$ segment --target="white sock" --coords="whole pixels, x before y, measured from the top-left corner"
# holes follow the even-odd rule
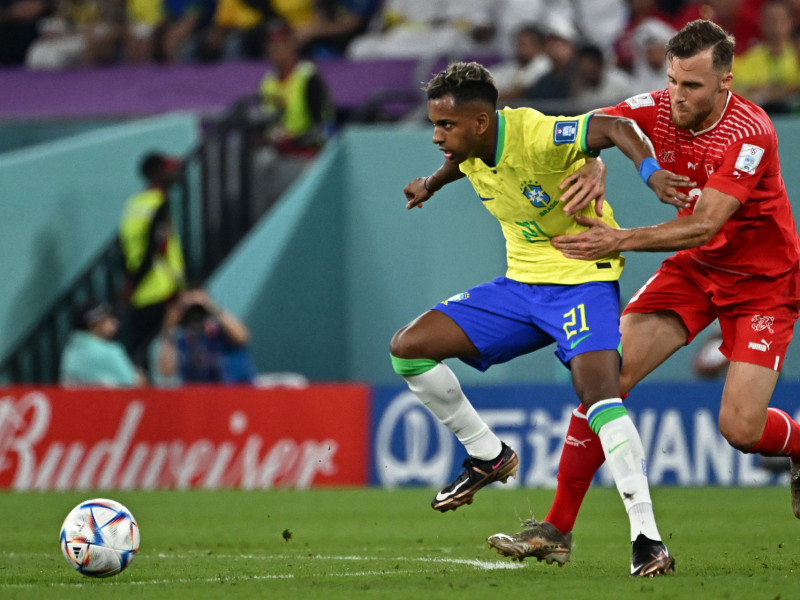
[[[646,466],[644,450],[639,434],[629,416],[626,414],[605,423],[598,432],[607,462],[629,517],[631,541],[635,541],[640,533],[653,540],[661,540],[655,521],[646,473]],[[621,403],[621,399],[613,399],[605,402]],[[597,404],[590,409],[591,414],[594,410]]]
[[[404,377],[410,389],[431,412],[446,426],[453,432],[466,449],[470,456],[482,460],[490,460],[498,456],[502,449],[502,443],[481,418],[464,394],[454,373],[444,363],[438,363],[435,367],[422,374]]]

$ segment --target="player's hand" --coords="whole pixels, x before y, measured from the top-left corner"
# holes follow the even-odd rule
[[[558,187],[564,191],[560,200],[563,204],[564,214],[571,215],[578,213],[592,201],[595,201],[595,211],[598,216],[602,216],[602,206],[605,199],[605,181],[606,167],[600,157],[589,161],[579,169],[565,178]]]
[[[404,194],[407,200],[406,208],[411,209],[415,207],[422,207],[423,203],[432,197],[433,193],[429,191],[425,186],[425,182],[426,178],[422,177],[414,179],[404,187]]]
[[[690,205],[691,198],[686,193],[680,192],[678,188],[692,188],[696,186],[696,182],[690,180],[688,177],[676,174],[664,169],[660,169],[653,172],[648,181],[648,185],[656,194],[662,202],[675,206],[678,210],[682,210]]]
[[[562,235],[551,238],[551,244],[567,258],[591,261],[599,259],[614,253],[617,249],[619,242],[617,235],[621,230],[612,228],[599,219],[585,217],[577,214],[574,218],[578,223],[589,227],[589,229],[579,234]]]

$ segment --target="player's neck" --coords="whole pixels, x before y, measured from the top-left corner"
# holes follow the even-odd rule
[[[732,96],[731,91],[726,91],[724,95],[721,96],[714,109],[702,123],[695,128],[688,131],[696,136],[705,133],[712,129],[718,124],[725,112]]]
[[[496,155],[498,143],[499,121],[499,115],[495,110],[494,117],[482,138],[481,146],[477,155],[487,166],[495,166],[498,158]]]

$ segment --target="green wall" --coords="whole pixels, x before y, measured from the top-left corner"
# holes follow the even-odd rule
[[[148,151],[156,148],[181,154],[196,144],[198,132],[195,116],[178,114],[100,128],[87,133],[2,154],[0,161],[0,241],[3,259],[0,263],[0,279],[3,283],[3,291],[0,295],[0,357],[4,357],[11,347],[34,326],[40,316],[112,238],[125,200],[143,186],[138,174],[138,161]]]
[[[118,119],[103,121],[94,119],[88,120],[48,120],[42,121],[12,121],[0,122],[0,153],[53,141],[63,138],[77,135],[108,126],[124,119]]]
[[[431,142],[428,127],[393,127],[349,128],[325,152],[322,158],[285,194],[280,203],[220,270],[211,285],[213,293],[245,318],[254,330],[253,348],[260,371],[300,371],[315,380],[356,380],[380,383],[397,381],[388,361],[388,343],[394,331],[433,304],[474,285],[504,273],[504,244],[498,223],[484,210],[468,182],[462,180],[442,190],[421,209],[406,211],[402,188],[413,177],[428,174],[440,164],[441,155]],[[674,217],[674,209],[660,203],[639,179],[634,167],[615,148],[602,153],[608,167],[607,194],[622,227],[657,223]],[[564,381],[569,375],[548,348],[480,374],[456,361],[450,361],[465,382],[497,382]],[[665,253],[630,253],[621,282],[623,300],[627,300],[659,265]],[[650,377],[655,380],[691,380],[689,361],[698,343],[680,351]],[[778,122],[783,165],[792,165],[800,156],[800,122]],[[783,377],[800,378],[800,351],[791,346]],[[800,174],[787,167],[784,171],[789,191],[800,190]]]

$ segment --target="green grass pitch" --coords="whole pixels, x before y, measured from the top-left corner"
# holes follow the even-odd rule
[[[226,599],[255,598],[333,600],[356,598],[446,599],[582,599],[781,599],[800,598],[800,522],[793,517],[786,488],[655,488],[652,493],[661,532],[676,560],[676,574],[647,581],[628,577],[630,546],[623,506],[614,488],[592,488],[576,525],[572,559],[563,568],[530,560],[520,563],[501,557],[487,547],[485,537],[499,531],[514,533],[533,507],[537,517],[543,518],[552,500],[552,489],[504,489],[496,485],[477,494],[474,504],[442,515],[428,506],[434,490],[417,488],[330,490],[86,492],[0,494],[0,597],[4,600],[66,598]],[[60,555],[58,529],[69,510],[80,501],[97,496],[114,498],[129,507],[140,523],[141,550],[127,571],[108,579],[91,579],[73,572]]]

